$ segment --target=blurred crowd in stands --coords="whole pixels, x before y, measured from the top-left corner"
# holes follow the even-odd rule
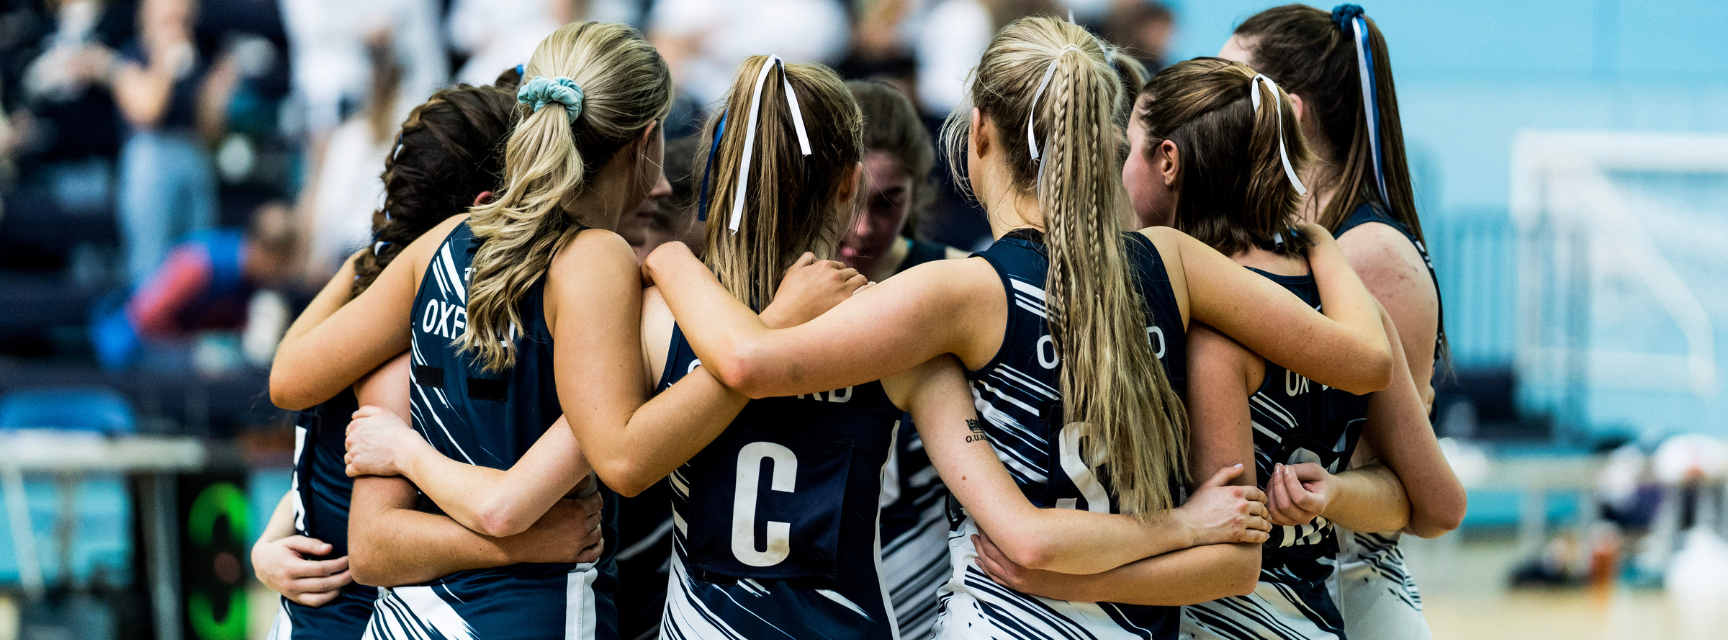
[[[689,223],[693,142],[686,141],[724,90],[734,64],[748,54],[773,52],[790,61],[822,61],[850,78],[884,80],[911,95],[932,130],[960,99],[967,73],[997,28],[1026,13],[1065,15],[1124,47],[1153,70],[1159,68],[1175,23],[1169,9],[1153,0],[0,0],[0,310],[0,391],[23,384],[102,380],[129,389],[146,410],[229,398],[233,410],[257,414],[261,374],[287,321],[350,253],[368,244],[371,221],[382,200],[382,163],[406,114],[440,86],[488,82],[526,59],[540,40],[562,23],[578,20],[624,21],[644,31],[670,63],[681,94],[668,128],[667,179],[652,203],[619,230],[640,246],[701,236]],[[988,239],[988,227],[941,178],[935,197],[919,197],[905,233],[969,250]],[[231,391],[210,391],[234,379]]]

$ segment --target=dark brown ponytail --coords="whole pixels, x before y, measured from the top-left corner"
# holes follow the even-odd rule
[[[1246,65],[1216,58],[1199,58],[1168,66],[1147,83],[1139,116],[1147,131],[1147,149],[1169,140],[1176,145],[1179,168],[1174,226],[1228,256],[1257,246],[1283,253],[1300,252],[1304,245],[1286,231],[1299,220],[1300,193],[1283,169],[1280,144],[1298,175],[1307,164],[1310,155],[1286,93],[1260,80]],[[1261,107],[1254,108],[1253,91],[1260,93]]]
[[[436,93],[425,103],[415,108],[402,126],[399,141],[386,161],[383,177],[385,188],[384,208],[374,213],[372,247],[356,263],[355,296],[366,289],[399,252],[421,235],[449,217],[466,211],[478,194],[495,188],[502,170],[502,145],[509,133],[515,110],[514,95],[495,86],[478,87],[459,85]]]
[[[1338,188],[1316,221],[1335,232],[1358,206],[1368,202],[1382,208],[1390,217],[1407,227],[1418,242],[1426,242],[1415,204],[1388,46],[1376,23],[1355,5],[1341,5],[1331,13],[1306,5],[1291,4],[1262,11],[1243,22],[1234,32],[1252,56],[1251,66],[1275,79],[1287,92],[1301,96],[1318,123],[1324,139],[1310,141],[1325,154],[1318,159],[1327,164]],[[1380,168],[1385,180],[1385,197],[1381,196],[1369,134],[1369,117],[1365,111],[1353,23],[1354,16],[1360,16],[1368,31],[1366,53],[1373,68],[1375,103],[1379,126],[1375,130],[1381,146]],[[1444,322],[1438,328],[1441,362],[1449,359]]]

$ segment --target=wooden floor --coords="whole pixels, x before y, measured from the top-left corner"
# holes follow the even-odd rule
[[[1425,612],[1436,640],[1722,640],[1728,637],[1728,607],[1721,603],[1685,603],[1666,591],[1617,588],[1599,590],[1579,589],[1554,590],[1506,589],[1506,575],[1519,556],[1511,540],[1478,542],[1467,541],[1442,542],[1415,540],[1404,543],[1410,567],[1422,589]]]

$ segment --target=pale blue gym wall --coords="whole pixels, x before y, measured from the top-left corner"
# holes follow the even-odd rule
[[[1510,251],[1475,253],[1467,264],[1444,244],[1448,235],[1495,227],[1511,234],[1507,220],[1511,143],[1518,130],[1537,129],[1728,133],[1728,2],[1692,0],[1623,1],[1615,0],[1493,2],[1484,0],[1363,2],[1389,41],[1420,206],[1449,302],[1447,319],[1457,361],[1466,367],[1509,364],[1514,347],[1513,278]],[[1728,436],[1728,392],[1707,399],[1601,392],[1589,405],[1593,430],[1630,428],[1645,437],[1680,430],[1700,430]],[[1178,31],[1171,60],[1214,54],[1241,20],[1275,3],[1265,2],[1178,0]],[[1718,351],[1728,355],[1728,328],[1718,326]]]

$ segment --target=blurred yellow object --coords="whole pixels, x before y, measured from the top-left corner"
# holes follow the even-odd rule
[[[19,606],[16,600],[9,596],[0,596],[0,640],[18,640],[21,622]]]

